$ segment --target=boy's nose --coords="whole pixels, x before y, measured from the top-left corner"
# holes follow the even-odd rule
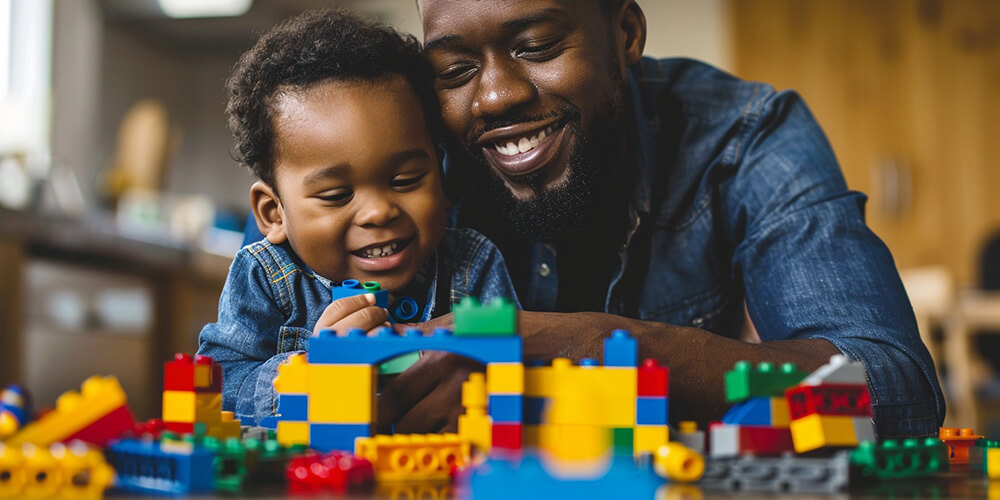
[[[355,223],[360,226],[365,227],[375,227],[387,225],[397,218],[400,213],[397,205],[390,200],[383,198],[369,198],[358,211],[355,217]]]

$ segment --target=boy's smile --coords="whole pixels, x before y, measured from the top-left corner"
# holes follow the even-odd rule
[[[436,153],[423,114],[420,101],[404,78],[391,76],[372,81],[328,81],[302,89],[286,90],[275,97],[273,122],[276,193],[273,207],[257,210],[262,218],[271,221],[267,236],[273,244],[288,241],[294,251],[314,272],[335,281],[351,278],[363,281],[379,281],[385,289],[397,290],[405,286],[436,248],[444,231],[444,197]],[[266,192],[270,187],[260,182],[254,189]]]

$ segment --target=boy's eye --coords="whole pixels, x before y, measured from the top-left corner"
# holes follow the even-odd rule
[[[401,175],[393,178],[390,183],[391,187],[398,189],[404,189],[417,186],[424,177],[428,174],[424,173],[413,175]]]
[[[459,63],[450,65],[438,71],[437,77],[444,85],[458,85],[471,76],[475,69],[475,65],[466,63]]]
[[[344,189],[324,193],[317,196],[319,199],[332,204],[343,204],[350,200],[353,195],[353,191]]]

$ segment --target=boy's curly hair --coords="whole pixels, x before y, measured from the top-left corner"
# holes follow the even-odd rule
[[[422,56],[419,42],[411,35],[401,33],[389,26],[363,18],[342,9],[325,9],[305,12],[288,19],[264,34],[253,47],[241,56],[226,84],[229,96],[226,109],[229,125],[235,140],[233,153],[236,160],[250,169],[254,175],[274,188],[274,156],[273,104],[279,91],[302,89],[326,80],[370,80],[397,74],[405,77],[421,101],[425,118],[432,135],[436,138],[440,129],[440,117],[437,98],[433,88],[433,72],[429,64]]]

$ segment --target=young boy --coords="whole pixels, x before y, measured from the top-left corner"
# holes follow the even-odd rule
[[[502,257],[491,241],[471,230],[445,230],[445,200],[434,136],[440,119],[431,73],[414,38],[336,9],[302,13],[272,29],[241,57],[227,83],[229,124],[235,136],[235,156],[260,179],[251,188],[252,211],[264,239],[243,248],[235,257],[220,300],[218,322],[203,327],[199,353],[214,357],[224,368],[223,408],[258,421],[274,412],[277,399],[273,385],[278,365],[293,353],[307,351],[310,337],[321,329],[374,328],[387,324],[388,314],[367,294],[331,302],[330,286],[346,279],[377,281],[391,293],[415,298],[423,310],[420,322],[449,311],[451,304],[470,294],[486,300],[502,296],[517,300]]]

